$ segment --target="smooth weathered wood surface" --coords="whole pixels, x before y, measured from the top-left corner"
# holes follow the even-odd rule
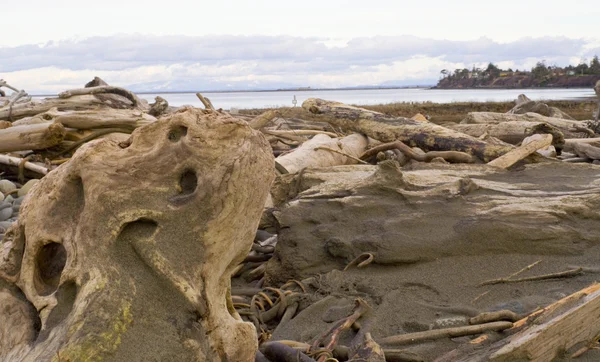
[[[583,342],[592,343],[600,334],[600,290],[599,285],[595,285],[552,305],[539,314],[534,325],[516,334],[510,338],[510,343],[491,355],[489,361],[512,361],[524,359],[535,361],[551,361],[561,352],[572,347],[577,344]],[[571,307],[567,310],[557,314],[563,307]],[[548,319],[543,321],[544,317]]]
[[[540,149],[550,146],[552,143],[552,135],[546,134],[547,135],[542,135],[542,137],[527,144],[519,147],[492,161],[487,164],[490,166],[504,168],[508,168],[516,163],[521,160]]]
[[[105,108],[107,109],[95,110],[69,111],[60,112],[56,109],[52,109],[46,112],[31,117],[27,117],[14,122],[13,125],[31,124],[52,121],[56,123],[60,123],[69,128],[84,129],[109,128],[122,128],[133,129],[156,121],[156,118],[146,113],[136,109],[119,109]]]
[[[294,151],[276,158],[276,162],[283,167],[290,173],[295,173],[306,167],[323,167],[339,165],[355,164],[358,163],[354,158],[358,158],[365,151],[368,144],[368,140],[365,136],[358,134],[353,134],[340,139],[330,137],[324,134],[319,134],[304,143]],[[337,150],[353,157],[348,157],[342,154],[329,150],[330,149]]]
[[[562,148],[565,142],[563,132],[557,128],[553,126],[543,122],[513,121],[506,121],[508,122],[484,124],[457,124],[447,125],[447,127],[456,131],[464,133],[474,137],[482,137],[489,136],[497,138],[505,142],[515,145],[520,143],[527,137],[535,133],[548,133],[553,135],[553,145]]]
[[[382,142],[393,142],[399,140],[412,147],[418,147],[426,151],[457,151],[470,153],[487,162],[511,150],[513,146],[507,145],[489,144],[471,136],[428,122],[422,122],[406,118],[393,118],[380,113],[336,102],[327,101],[322,99],[310,98],[303,103],[303,108],[315,114],[325,114],[324,121],[348,131],[359,132]]]
[[[63,139],[66,133],[64,126],[59,123],[46,122],[38,124],[31,125],[15,126],[0,130],[0,152],[9,152],[27,150],[36,150],[45,149],[59,144]]]

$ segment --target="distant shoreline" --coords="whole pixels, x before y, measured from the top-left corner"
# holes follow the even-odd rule
[[[386,90],[409,89],[438,90],[446,91],[455,90],[517,90],[515,89],[524,90],[557,89],[590,89],[587,87],[529,87],[525,88],[509,87],[479,87],[457,88],[439,88],[438,86],[428,86],[380,87],[358,87],[336,88],[317,88],[277,89],[253,90],[199,90],[157,91],[132,91],[136,94],[144,95],[151,94],[180,94],[211,93],[223,94],[230,93],[258,93],[279,92],[283,93],[288,92],[310,92],[333,91],[346,91],[369,90]],[[58,94],[31,94],[32,97],[44,97],[55,96]]]

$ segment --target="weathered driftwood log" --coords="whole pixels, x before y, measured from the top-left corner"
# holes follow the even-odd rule
[[[25,161],[21,158],[9,156],[8,155],[0,154],[0,164],[9,166],[18,167],[22,166],[24,169],[29,170],[37,174],[38,177],[45,175],[50,171],[45,167],[31,162]]]
[[[523,114],[531,112],[539,114],[548,117],[559,118],[563,119],[574,120],[571,116],[556,107],[552,107],[542,102],[538,101],[534,101],[530,99],[523,94],[518,96],[515,107],[514,107],[506,113],[511,114]]]
[[[478,346],[478,341],[473,341],[470,346],[462,346],[439,359],[439,361],[475,362],[492,361],[502,362],[527,360],[536,361],[551,361],[568,351],[568,355],[576,356],[583,353],[595,344],[600,334],[600,322],[597,318],[600,314],[600,284],[594,284],[570,295],[546,307],[540,309],[528,316],[514,323],[511,336],[489,346]]]
[[[577,135],[583,133],[587,134],[588,136],[593,135],[594,132],[587,127],[586,122],[549,117],[546,117],[536,113],[514,114],[487,112],[471,112],[459,123],[464,124],[498,124],[506,122],[525,122],[546,123],[557,128],[563,133],[566,138],[577,138]]]
[[[289,173],[295,173],[306,167],[325,167],[329,166],[355,164],[358,163],[357,158],[365,151],[368,144],[368,140],[365,136],[358,134],[353,134],[340,139],[332,138],[323,134],[318,134],[293,151],[285,155],[276,158],[276,162],[281,166]]]
[[[18,222],[11,227],[0,243],[0,346],[0,361],[80,361],[84,360],[127,361],[173,360],[182,361],[254,361],[258,338],[252,324],[243,322],[233,307],[230,291],[230,274],[249,252],[274,172],[271,150],[263,135],[253,130],[244,122],[223,114],[189,109],[135,130],[128,142],[118,142],[106,139],[88,143],[67,163],[47,175],[32,189],[23,204]]]
[[[264,127],[270,122],[277,116],[277,112],[273,110],[269,110],[254,118],[248,122],[250,126],[254,129],[260,129]]]
[[[108,83],[96,76],[91,81],[85,84],[84,88],[88,88],[102,86],[108,86]]]
[[[280,175],[272,189],[273,202],[279,209],[274,215],[280,228],[274,258],[268,261],[267,276],[274,284],[343,268],[347,263],[366,252],[374,255],[373,264],[380,265],[425,262],[451,256],[520,254],[579,255],[600,240],[599,224],[600,192],[597,182],[597,167],[586,164],[569,164],[558,162],[551,167],[551,174],[546,164],[532,164],[519,171],[505,172],[484,165],[464,164],[415,164],[411,170],[400,171],[394,162],[384,162],[378,166],[358,165],[306,170],[302,175]]]
[[[583,143],[576,143],[574,144],[573,145],[573,152],[580,157],[584,157],[593,160],[600,160],[600,147],[597,147],[589,144]]]
[[[64,126],[59,123],[46,122],[46,123],[31,125],[15,126],[0,130],[0,152],[9,152],[27,150],[34,150],[45,149],[59,144],[63,139],[66,133]]]
[[[12,107],[12,113],[7,107],[0,109],[0,120],[8,120],[9,116],[14,120],[35,115],[46,112],[56,107],[59,111],[76,110],[82,110],[99,109],[104,107],[108,108],[123,109],[129,109],[133,107],[133,103],[128,99],[119,95],[111,94],[98,94],[96,95],[88,95],[74,96],[67,98],[47,98],[41,101],[34,101],[16,104]]]
[[[79,95],[111,94],[119,95],[128,99],[132,104],[134,108],[140,107],[141,103],[138,97],[132,92],[128,90],[123,88],[105,85],[90,87],[69,90],[59,93],[58,96],[60,98],[68,98]]]
[[[56,123],[60,123],[69,128],[82,129],[113,128],[119,128],[134,129],[156,121],[155,117],[140,110],[134,109],[121,109],[104,108],[93,110],[71,111],[60,112],[56,109],[52,109],[34,116],[23,118],[18,121],[13,122],[14,125],[32,124],[52,121]]]
[[[559,129],[553,126],[543,122],[507,121],[507,122],[487,124],[456,124],[445,126],[456,131],[464,133],[474,137],[480,137],[489,136],[497,138],[505,142],[515,145],[523,141],[523,139],[536,133],[545,133],[552,134],[553,138],[553,145],[558,148],[563,148],[565,141],[563,132]]]
[[[488,144],[481,140],[447,128],[427,122],[421,122],[406,118],[392,118],[384,114],[350,106],[340,103],[311,98],[303,102],[303,108],[315,114],[323,114],[327,116],[324,120],[335,126],[351,131],[363,133],[382,142],[392,142],[399,140],[412,147],[418,147],[427,151],[457,151],[470,153],[487,162],[511,150],[511,145],[504,145]]]

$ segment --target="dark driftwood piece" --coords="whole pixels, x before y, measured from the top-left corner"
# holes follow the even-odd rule
[[[84,88],[69,90],[59,93],[58,96],[60,98],[69,98],[73,96],[80,95],[106,94],[106,93],[119,95],[124,97],[128,99],[133,103],[133,107],[139,107],[141,102],[137,96],[132,92],[126,89],[118,87],[108,86],[99,86],[95,87]]]
[[[303,108],[314,114],[325,114],[324,120],[333,125],[348,131],[363,133],[382,142],[390,142],[401,141],[412,147],[418,147],[427,151],[457,151],[471,153],[483,161],[488,162],[511,150],[513,146],[487,143],[481,140],[447,128],[427,122],[422,122],[400,117],[393,118],[384,114],[346,105],[342,103],[333,102],[320,99],[310,98],[303,103]]]

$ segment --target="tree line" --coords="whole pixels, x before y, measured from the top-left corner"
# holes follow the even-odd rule
[[[547,65],[545,60],[540,61],[533,67],[529,71],[525,70],[521,71],[517,69],[513,71],[511,68],[505,70],[490,62],[485,69],[474,67],[470,70],[468,68],[458,69],[451,71],[444,69],[440,71],[442,79],[455,80],[474,78],[478,79],[495,78],[502,76],[523,75],[528,75],[537,80],[560,76],[572,76],[595,75],[600,75],[600,60],[596,54],[589,63],[583,59],[577,66],[570,65],[565,67],[559,67],[555,65]]]

